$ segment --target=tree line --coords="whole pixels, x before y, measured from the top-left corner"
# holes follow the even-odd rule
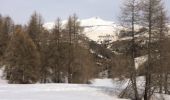
[[[89,79],[95,76],[94,74],[95,68],[95,64],[93,61],[93,57],[90,52],[88,44],[86,38],[81,34],[82,30],[76,14],[73,15],[68,18],[68,21],[65,26],[63,26],[60,18],[57,18],[56,23],[55,21],[55,26],[52,30],[48,30],[43,27],[43,20],[40,14],[35,12],[31,17],[27,25],[15,25],[10,17],[6,17],[0,16],[0,51],[1,65],[5,65],[5,76],[9,83],[18,83],[27,84],[40,82],[41,83],[47,83],[51,82],[58,83],[66,82],[71,83],[87,83]]]

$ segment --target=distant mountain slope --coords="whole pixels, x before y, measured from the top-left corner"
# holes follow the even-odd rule
[[[118,35],[119,31],[123,28],[122,27],[115,23],[111,21],[107,21],[102,19],[98,17],[91,17],[93,18],[79,20],[80,22],[80,26],[84,28],[83,34],[85,34],[89,39],[94,41],[99,42],[103,41],[105,39],[113,41],[116,41],[118,39]],[[54,22],[49,22],[51,23],[46,23],[45,22],[44,27],[50,30],[51,29],[54,27]],[[64,28],[64,24],[65,25],[67,21],[66,20],[62,22]]]

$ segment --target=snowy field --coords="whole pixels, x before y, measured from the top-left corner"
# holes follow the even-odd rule
[[[0,100],[129,100],[127,99],[121,99],[117,97],[123,89],[127,86],[129,82],[128,80],[122,81],[120,81],[116,79],[115,80],[109,79],[97,79],[91,80],[91,83],[93,84],[8,84],[7,81],[2,78],[3,76],[3,68],[1,68],[0,71]],[[154,95],[152,98],[152,100],[170,100],[170,96],[169,95],[165,95],[155,94]],[[143,77],[139,77],[138,80],[139,85],[141,85],[141,80],[143,80]]]
[[[19,85],[0,84],[0,100],[126,100],[124,99],[119,99],[115,96],[110,94],[99,86],[76,84],[43,84],[21,85],[17,84]]]
[[[28,84],[7,84],[7,81],[2,78],[3,76],[3,72],[4,68],[1,68],[0,71],[0,100],[127,100],[125,99],[118,99],[115,95],[118,90],[117,88],[116,90],[117,85],[121,85],[118,83],[114,82],[110,79],[98,79],[92,80],[92,84]]]

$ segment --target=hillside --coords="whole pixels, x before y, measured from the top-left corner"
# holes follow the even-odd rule
[[[91,40],[95,41],[99,43],[105,39],[107,39],[112,41],[116,41],[118,39],[118,35],[119,31],[123,28],[114,22],[105,20],[104,20],[98,17],[91,17],[93,18],[83,19],[79,20],[80,24],[80,26],[84,29],[83,34],[84,34]],[[54,22],[48,22],[50,23],[46,23],[45,22],[44,27],[50,30],[51,29],[54,27]],[[65,25],[67,21],[65,19],[63,22],[62,20],[63,28],[64,26]]]

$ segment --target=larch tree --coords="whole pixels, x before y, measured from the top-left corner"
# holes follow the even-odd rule
[[[68,57],[68,67],[67,65],[68,69],[68,82],[70,83],[74,82],[72,81],[75,80],[75,77],[72,77],[75,75],[72,75],[76,72],[74,72],[79,65],[75,65],[79,63],[75,63],[77,60],[78,55],[77,57],[78,50],[80,49],[79,45],[80,46],[79,42],[81,41],[80,38],[81,35],[80,34],[82,30],[82,28],[80,26],[80,21],[79,23],[78,18],[76,14],[71,15],[73,16],[69,16],[68,21],[66,25],[66,29],[68,34],[68,42],[69,44],[68,51],[69,49],[68,54],[69,52]]]
[[[161,87],[161,84],[163,89],[162,90],[164,89],[163,93],[168,94],[170,93],[169,86],[169,76],[168,78],[170,71],[170,67],[169,69],[170,61],[169,63],[170,57],[170,49],[169,45],[170,43],[170,39],[168,38],[167,38],[163,40],[164,41],[160,43],[162,44],[163,42],[163,50],[160,52],[164,52],[162,54],[162,56],[160,60],[161,64],[163,64],[163,73],[160,74],[163,74],[163,78],[162,79],[161,78],[162,82],[160,85]],[[161,90],[160,92],[162,92]],[[164,62],[161,62],[162,61]]]
[[[40,68],[40,73],[41,77],[40,79],[41,83],[45,83],[50,82],[49,77],[51,77],[51,73],[50,71],[51,69],[49,61],[50,60],[50,56],[51,48],[49,48],[50,44],[49,46],[50,42],[50,35],[49,31],[45,30],[40,34],[40,41],[39,50],[40,54],[41,58],[40,56],[41,61]]]
[[[69,51],[68,64],[68,83],[72,83],[72,68],[71,64],[73,59],[73,51],[72,47],[73,47],[72,43],[73,43],[72,39],[73,33],[73,27],[72,29],[73,23],[72,18],[73,17],[69,16],[67,24],[66,29],[68,32],[69,37],[68,35],[69,39]]]
[[[0,58],[2,58],[7,47],[9,40],[9,35],[12,34],[13,30],[14,24],[11,18],[7,16],[8,17],[4,17],[0,16]]]
[[[34,83],[38,81],[39,81],[39,74],[40,68],[39,70],[40,59],[40,55],[38,51],[36,46],[32,40],[26,33],[22,31],[22,29],[17,27],[12,35],[11,35],[9,44],[8,45],[5,55],[5,63],[6,67],[5,68],[6,76],[9,81],[9,83],[24,83],[22,84],[30,83]]]
[[[125,2],[124,0],[124,5],[122,6],[120,20],[123,26],[124,26],[130,31],[132,40],[131,41],[130,47],[131,61],[130,68],[129,66],[130,70],[129,68],[130,73],[130,77],[131,81],[135,96],[135,100],[139,100],[139,96],[137,86],[136,80],[137,72],[136,74],[135,59],[136,55],[135,38],[135,25],[139,23],[140,6],[140,1],[138,0],[126,0]]]
[[[162,8],[165,6],[162,4],[162,0],[144,0],[142,1],[141,1],[143,5],[142,9],[143,19],[142,21],[143,25],[147,27],[148,29],[148,44],[147,42],[148,46],[148,50],[147,48],[148,54],[148,63],[145,69],[145,87],[144,100],[149,100],[149,99],[151,96],[153,92],[153,90],[151,90],[152,75],[153,63],[153,62],[155,58],[153,55],[154,55],[155,49],[153,48],[154,38],[156,33],[157,35],[158,28],[159,30],[158,24],[160,20],[160,13],[158,12],[162,12]],[[162,14],[161,15],[162,17]]]
[[[38,47],[39,47],[40,35],[43,31],[44,30],[43,25],[43,20],[40,14],[37,14],[36,12],[34,13],[33,13],[28,24],[27,31],[27,32]]]
[[[165,77],[169,76],[167,74],[167,70],[169,69],[167,69],[165,64],[164,61],[166,54],[166,48],[164,47],[165,45],[165,43],[167,39],[165,38],[168,31],[167,25],[168,21],[168,18],[166,13],[165,8],[161,7],[163,8],[160,8],[160,11],[156,13],[159,13],[160,16],[158,16],[158,29],[157,27],[158,31],[158,50],[159,54],[158,52],[159,58],[159,69],[158,67],[159,75],[159,92],[162,93],[163,93],[163,90],[164,84],[168,83],[165,81]],[[167,88],[164,88],[165,93],[167,93]]]
[[[157,46],[158,50],[158,57],[159,55],[158,59],[159,61],[157,62],[159,62],[157,66],[158,67],[157,70],[158,75],[157,75],[159,79],[158,78],[159,82],[158,81],[159,88],[159,92],[162,93],[166,93],[167,95],[168,91],[168,80],[167,82],[168,76],[168,72],[169,70],[166,63],[167,62],[167,58],[166,57],[168,54],[168,50],[167,46],[168,40],[169,37],[167,37],[168,33],[169,30],[167,25],[168,25],[169,18],[168,20],[166,9],[164,7],[164,3],[162,3],[162,5],[157,13],[159,14],[157,22],[157,26],[158,34],[157,33],[156,37],[158,40]]]
[[[50,44],[51,46],[51,50],[52,52],[51,57],[54,59],[50,61],[52,61],[52,65],[50,66],[53,66],[53,74],[54,78],[53,79],[55,83],[60,83],[61,81],[61,75],[60,77],[61,72],[61,68],[62,66],[60,62],[61,61],[60,57],[61,59],[60,53],[61,49],[60,44],[61,46],[60,42],[61,44],[61,37],[62,27],[62,23],[60,18],[58,18],[55,23],[55,26],[53,30],[52,31],[51,37],[52,36]]]

